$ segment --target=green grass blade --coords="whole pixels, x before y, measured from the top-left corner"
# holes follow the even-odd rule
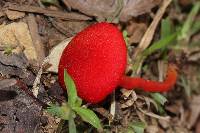
[[[144,56],[147,56],[160,49],[165,47],[171,43],[176,40],[177,34],[178,33],[174,33],[170,35],[154,43],[147,49],[142,53]]]
[[[183,39],[187,39],[189,37],[187,37],[192,26],[194,22],[194,19],[198,12],[199,12],[200,6],[200,2],[196,2],[188,16],[187,19],[183,25],[181,32],[181,33],[178,38],[179,40]]]

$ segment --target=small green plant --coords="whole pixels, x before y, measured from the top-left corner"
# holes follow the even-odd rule
[[[74,119],[75,119],[78,114],[84,121],[89,123],[93,126],[98,129],[102,129],[99,118],[97,116],[93,111],[87,108],[80,106],[82,105],[82,101],[77,95],[76,87],[74,82],[65,69],[64,71],[64,79],[65,85],[67,89],[68,99],[68,101],[63,103],[62,106],[52,105],[51,105],[47,108],[47,112],[60,118],[66,120],[68,120],[69,133],[76,133],[76,127]]]

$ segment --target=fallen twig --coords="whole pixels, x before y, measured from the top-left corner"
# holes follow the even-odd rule
[[[9,10],[19,11],[24,12],[35,13],[42,14],[47,16],[59,18],[65,20],[91,20],[91,17],[89,17],[85,15],[76,13],[72,13],[57,11],[44,9],[40,7],[30,6],[24,5],[22,6],[18,5],[14,5],[10,4],[8,7]]]

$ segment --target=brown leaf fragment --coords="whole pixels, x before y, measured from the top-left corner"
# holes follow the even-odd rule
[[[133,17],[136,17],[145,13],[150,12],[152,8],[158,5],[159,5],[162,0],[147,0],[149,1],[145,0],[124,0],[124,7],[121,12],[120,17],[120,21],[121,21],[125,22],[129,20]]]
[[[31,37],[34,45],[35,50],[37,54],[37,60],[39,63],[40,64],[41,64],[45,57],[45,52],[44,45],[41,40],[38,29],[38,25],[36,21],[35,16],[33,14],[29,14],[27,18],[29,30],[30,30]]]
[[[144,34],[147,29],[147,25],[145,23],[141,23],[131,22],[130,23],[127,27],[128,36],[130,36],[129,40],[129,44],[135,43],[139,43],[141,40]]]
[[[16,80],[14,79],[2,79],[4,80],[0,80],[0,89],[6,88],[12,86],[16,84]]]
[[[68,9],[75,9],[89,16],[92,16],[97,18],[98,19],[104,20],[109,17],[115,12],[117,5],[117,0],[86,0],[88,1],[82,0],[75,0],[77,1],[71,0],[63,0],[63,1],[67,6],[68,7],[70,8]]]
[[[17,19],[22,18],[26,15],[24,14],[26,13],[17,11],[6,10],[5,13],[10,20],[14,20]]]
[[[1,25],[0,28],[0,46],[9,47],[15,48],[16,47],[13,51],[17,49],[18,48],[23,49],[24,49],[24,53],[28,59],[29,60],[37,60],[37,57],[35,49],[33,45],[33,44],[28,27],[26,23],[22,22],[16,22],[18,23],[13,22],[13,23],[6,25]],[[19,53],[20,52],[15,52],[17,53]]]
[[[27,67],[28,65],[28,61],[26,57],[25,58],[24,54],[14,54],[16,53],[8,55],[4,54],[4,52],[2,51],[0,51],[0,63],[5,64],[3,65],[18,67],[18,68],[22,68],[22,69]]]
[[[99,108],[94,108],[95,112],[96,111],[106,118],[110,121],[112,121],[113,117],[113,115],[109,113],[109,111],[101,107],[97,107]]]
[[[116,0],[86,0],[88,1],[83,0],[79,0],[73,1],[75,0],[62,0],[63,2],[69,10],[74,9],[75,9],[89,16],[91,16],[95,17],[99,20],[105,20],[111,17],[113,17],[113,14],[115,14],[120,6],[118,1]],[[156,6],[162,1],[160,0],[148,0],[150,1],[142,0],[124,0],[124,2],[122,10],[120,14],[120,21],[126,22],[127,21],[132,17],[136,17],[147,12],[150,12],[151,9]]]

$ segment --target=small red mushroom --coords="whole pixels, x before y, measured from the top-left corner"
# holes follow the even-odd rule
[[[167,91],[172,88],[175,83],[177,78],[177,74],[174,65],[169,65],[168,69],[167,76],[164,82],[159,82],[146,80],[141,78],[134,78],[125,76],[125,71],[127,63],[127,51],[125,42],[122,34],[117,27],[112,24],[103,22],[91,25],[76,35],[65,48],[60,59],[58,71],[58,76],[60,85],[65,89],[64,80],[64,69],[66,69],[73,79],[75,83],[77,88],[78,96],[84,100],[91,103],[96,103],[101,101],[113,91],[118,86],[120,86],[129,89],[139,88],[146,91],[155,92],[160,92]]]

